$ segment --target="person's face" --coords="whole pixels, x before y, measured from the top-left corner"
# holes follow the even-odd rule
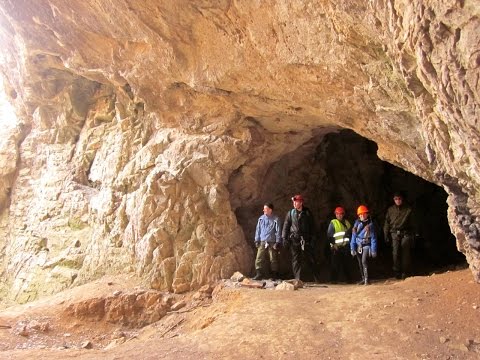
[[[362,213],[364,214],[360,214],[359,217],[361,221],[363,221],[367,220],[369,215],[367,214],[369,213]]]
[[[265,204],[263,208],[263,213],[268,216],[270,216],[272,214],[273,210],[267,206]]]
[[[293,205],[296,210],[301,210],[303,206],[303,201],[295,200],[293,200]]]
[[[335,212],[335,215],[338,220],[342,220],[344,217],[345,213],[343,212]]]
[[[396,196],[393,198],[396,205],[398,206],[402,205],[403,200],[402,197],[398,196]]]

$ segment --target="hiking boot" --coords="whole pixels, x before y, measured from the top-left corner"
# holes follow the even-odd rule
[[[257,271],[256,274],[252,279],[253,280],[261,280],[263,277],[260,271]]]
[[[364,285],[369,285],[370,283],[368,279],[368,270],[365,266],[363,270]]]

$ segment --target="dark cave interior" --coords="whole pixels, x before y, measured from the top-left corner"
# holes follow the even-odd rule
[[[455,239],[450,230],[447,218],[447,195],[443,188],[377,158],[377,144],[349,130],[342,130],[322,135],[288,154],[270,166],[261,183],[260,197],[236,209],[237,220],[243,229],[247,242],[254,246],[253,241],[256,223],[265,202],[274,202],[275,212],[283,222],[285,215],[292,206],[290,199],[294,194],[300,193],[306,198],[305,205],[310,208],[315,218],[317,231],[316,244],[317,265],[320,269],[323,282],[331,279],[329,247],[326,237],[326,230],[330,221],[334,216],[333,211],[336,206],[343,206],[346,210],[346,218],[353,222],[356,216],[355,209],[362,203],[370,209],[370,214],[377,225],[379,241],[377,258],[370,262],[371,279],[382,279],[392,277],[392,249],[384,242],[382,229],[387,208],[393,204],[393,191],[402,191],[406,194],[408,202],[413,208],[417,234],[412,249],[413,275],[423,275],[457,266],[466,266],[465,256],[457,250]],[[280,252],[280,265],[283,278],[291,277],[291,265],[289,252],[282,248]],[[254,269],[252,261],[252,274]]]

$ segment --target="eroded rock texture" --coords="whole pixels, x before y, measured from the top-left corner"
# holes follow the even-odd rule
[[[479,98],[480,39],[478,2],[472,1],[347,1],[119,1],[2,0],[0,4],[1,67],[7,92],[21,120],[19,127],[1,139],[1,261],[4,292],[13,300],[24,302],[106,273],[136,271],[154,288],[183,292],[204,283],[250,269],[253,253],[233,211],[256,204],[265,196],[264,177],[273,175],[293,183],[296,165],[307,172],[310,168],[305,156],[301,165],[293,153],[311,154],[326,134],[349,128],[377,144],[380,158],[445,188],[448,194],[448,219],[459,249],[465,253],[475,278],[480,281],[480,249],[478,217],[480,213]],[[310,185],[300,180],[285,188],[292,192],[306,192]]]

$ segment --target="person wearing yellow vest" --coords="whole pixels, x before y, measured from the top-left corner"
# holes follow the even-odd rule
[[[345,209],[342,207],[338,207],[334,209],[335,218],[330,221],[327,231],[327,237],[330,243],[331,263],[331,274],[330,278],[333,283],[340,281],[352,282],[354,279],[351,265],[350,252],[350,246],[349,248],[352,227],[350,222],[344,218],[345,214]]]

